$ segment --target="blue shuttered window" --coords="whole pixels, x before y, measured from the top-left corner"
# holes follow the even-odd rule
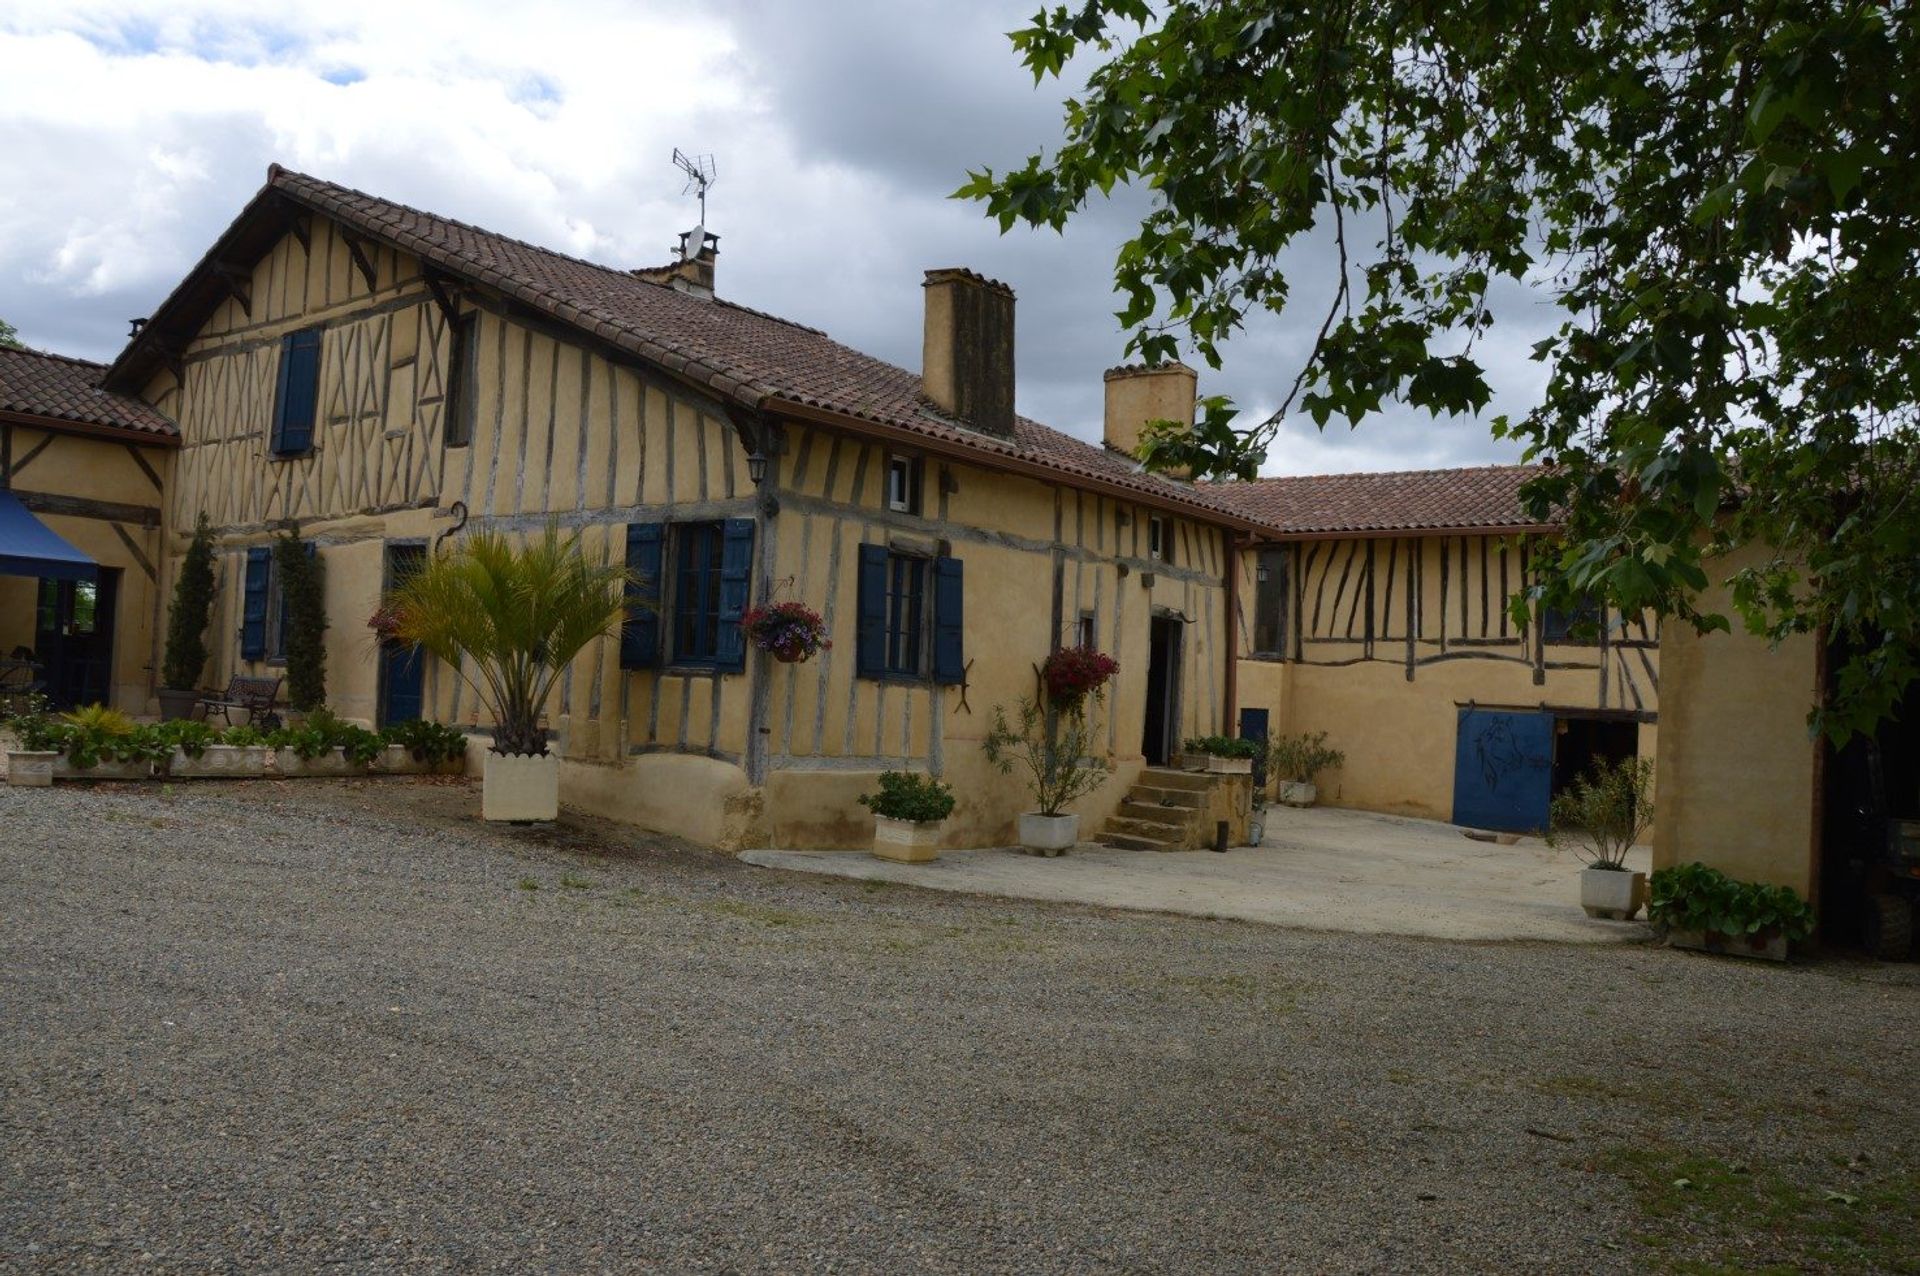
[[[627,588],[628,609],[622,632],[621,667],[629,669],[649,668],[658,664],[660,652],[660,614],[664,524],[630,524],[628,528],[626,564],[633,577]]]
[[[863,677],[917,678],[930,674],[935,683],[960,683],[964,675],[964,601],[962,561],[896,553],[881,545],[860,546],[856,646],[856,673]]]
[[[244,597],[241,633],[241,655],[243,659],[258,660],[265,657],[267,643],[266,626],[268,611],[268,594],[271,571],[271,550],[265,546],[247,550],[244,583]]]
[[[723,544],[718,589],[718,625],[714,640],[713,664],[719,669],[736,672],[744,670],[745,640],[740,621],[748,607],[755,528],[753,519],[727,519],[721,527]]]
[[[299,455],[310,451],[317,408],[320,338],[320,329],[305,329],[285,335],[282,339],[270,439],[271,452],[281,456]]]

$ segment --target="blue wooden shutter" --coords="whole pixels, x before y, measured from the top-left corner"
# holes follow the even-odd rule
[[[267,601],[271,563],[271,550],[265,546],[247,550],[244,580],[244,598],[241,637],[241,655],[244,660],[259,660],[265,657]]]
[[[856,653],[856,674],[865,677],[882,677],[886,671],[888,549],[883,545],[862,544],[859,548]]]
[[[627,531],[626,565],[633,577],[627,587],[628,611],[622,630],[621,667],[629,669],[647,668],[658,664],[660,647],[660,614],[663,534],[664,524],[629,524]]]
[[[290,455],[311,450],[313,428],[317,410],[320,333],[316,328],[286,334],[282,341],[271,435],[271,449],[275,454]]]
[[[961,560],[941,556],[933,561],[933,623],[932,668],[934,682],[944,684],[958,684],[964,678],[964,651],[963,636],[964,614],[963,565]]]
[[[724,521],[715,663],[718,669],[738,672],[744,669],[744,634],[739,623],[748,605],[755,527],[754,520],[737,518]]]

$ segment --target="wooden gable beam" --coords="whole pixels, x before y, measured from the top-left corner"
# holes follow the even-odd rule
[[[460,316],[455,298],[460,286],[440,271],[430,266],[423,266],[423,276],[436,303],[448,325],[454,324]]]
[[[359,270],[366,282],[369,291],[374,291],[377,286],[377,272],[361,240],[342,227],[339,232],[355,265]]]
[[[301,246],[306,255],[311,256],[311,245],[310,218],[296,213],[289,215],[289,231]]]
[[[242,307],[248,318],[252,318],[250,295],[251,281],[251,273],[243,270],[235,264],[224,262],[213,262],[212,269],[225,284],[228,292]]]

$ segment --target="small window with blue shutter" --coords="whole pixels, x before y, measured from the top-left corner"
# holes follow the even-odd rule
[[[243,585],[244,591],[241,636],[241,658],[248,660],[264,659],[267,651],[267,622],[270,610],[271,562],[271,548],[257,547],[247,550]]]
[[[739,623],[747,607],[750,583],[754,525],[750,518],[679,524],[673,526],[670,564],[667,581],[671,662],[678,665],[709,666],[725,672],[744,669],[744,638]]]
[[[282,339],[270,436],[270,451],[277,456],[298,456],[311,452],[317,409],[321,334],[319,328],[310,328],[286,334]]]
[[[894,551],[883,545],[861,545],[859,559],[856,652],[856,673],[867,678],[928,678],[940,683],[958,683],[964,676],[964,596],[961,560]]]
[[[662,523],[628,525],[626,563],[630,576],[626,592],[627,612],[622,631],[621,666],[627,669],[652,668],[660,662],[660,607],[662,595],[662,563],[665,527]]]

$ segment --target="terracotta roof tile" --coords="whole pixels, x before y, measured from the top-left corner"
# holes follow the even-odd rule
[[[133,439],[177,440],[177,427],[142,400],[103,389],[100,384],[105,365],[61,355],[0,346],[0,411],[124,432]]]
[[[1510,465],[1435,470],[1283,477],[1205,484],[1218,500],[1282,534],[1379,533],[1476,529],[1529,529],[1541,526],[1521,506],[1518,489],[1542,470],[1538,465]]]

